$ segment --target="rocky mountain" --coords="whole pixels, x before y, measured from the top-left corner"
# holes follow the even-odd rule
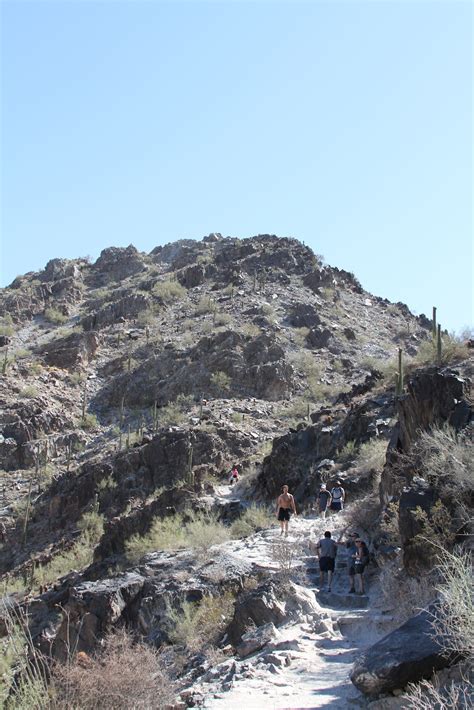
[[[169,607],[232,593],[237,599],[232,623],[225,632],[227,645],[238,652],[249,623],[282,625],[277,613],[243,616],[239,606],[248,581],[258,589],[282,566],[248,559],[251,528],[234,535],[234,543],[204,561],[184,540],[181,551],[164,552],[171,519],[200,540],[205,519],[221,526],[221,534],[243,522],[250,503],[272,504],[283,483],[289,484],[300,509],[308,512],[321,482],[341,478],[350,500],[364,500],[363,515],[351,521],[372,536],[379,567],[396,560],[409,569],[418,564],[420,509],[427,516],[453,503],[445,489],[427,483],[410,457],[416,449],[419,431],[448,423],[463,436],[470,423],[471,350],[444,335],[438,351],[433,345],[431,320],[411,314],[407,306],[368,294],[353,274],[331,267],[299,241],[265,234],[242,240],[211,234],[201,241],[183,240],[141,253],[134,247],[104,249],[96,261],[53,259],[41,272],[22,275],[0,293],[2,368],[0,387],[1,582],[9,599],[28,605],[34,642],[46,654],[65,659],[65,639],[75,634],[76,650],[89,654],[108,630],[124,623],[158,646],[171,643]],[[313,594],[293,587],[294,619],[322,616]],[[191,655],[179,681],[181,690],[211,669]],[[132,550],[156,528],[154,553],[138,566]],[[237,496],[223,489],[233,463],[242,472]],[[181,695],[181,707],[198,703],[199,691]],[[466,534],[462,520],[453,535]],[[389,537],[395,525],[401,538]]]

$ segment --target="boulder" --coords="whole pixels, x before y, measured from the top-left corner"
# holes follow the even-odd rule
[[[311,347],[316,348],[320,348],[327,347],[331,340],[332,336],[331,331],[327,328],[320,326],[314,326],[310,331],[306,337],[307,342]]]
[[[120,281],[130,276],[145,270],[146,266],[143,257],[132,244],[125,248],[112,247],[104,249],[97,260],[92,267],[94,272],[98,272],[102,277],[104,283],[110,281]]]
[[[240,643],[237,648],[237,653],[241,659],[261,649],[271,641],[277,639],[280,635],[273,623],[269,623],[256,629],[249,631],[243,635]]]
[[[131,293],[116,301],[109,303],[99,310],[85,316],[82,320],[83,329],[86,331],[102,328],[117,322],[123,322],[124,319],[136,318],[142,311],[146,311],[150,306],[152,300],[147,295]]]
[[[178,279],[182,286],[188,289],[193,288],[205,282],[206,275],[206,271],[204,266],[200,264],[195,264],[185,269],[178,274]]]
[[[408,683],[431,677],[434,671],[450,666],[456,659],[445,654],[437,636],[433,632],[432,621],[435,608],[433,605],[429,610],[424,610],[413,617],[396,630],[390,633],[368,649],[355,663],[350,677],[352,682],[360,691],[369,696],[375,696],[405,687]]]
[[[289,324],[294,327],[305,327],[310,328],[321,325],[321,320],[316,310],[313,305],[302,303],[296,303],[290,310],[288,317]]]
[[[97,350],[100,340],[99,336],[96,332],[80,333],[75,332],[63,338],[58,338],[48,342],[38,350],[39,354],[43,355],[45,361],[48,365],[69,370],[74,369],[78,366],[83,366],[88,364],[93,358]]]

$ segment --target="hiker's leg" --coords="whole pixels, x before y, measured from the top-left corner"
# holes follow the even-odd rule
[[[355,577],[353,574],[349,574],[350,587],[350,591],[355,591]]]
[[[328,572],[328,587],[330,590],[332,583],[333,572],[330,569]]]

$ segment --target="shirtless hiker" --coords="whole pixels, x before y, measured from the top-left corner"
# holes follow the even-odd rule
[[[296,516],[296,509],[293,495],[288,493],[288,486],[284,485],[282,488],[282,494],[277,498],[276,514],[277,518],[280,523],[281,530],[281,534],[287,536],[288,534],[288,523],[290,519],[290,513],[293,512]]]

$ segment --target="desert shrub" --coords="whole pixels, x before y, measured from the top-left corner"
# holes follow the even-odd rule
[[[295,341],[300,347],[304,347],[306,344],[306,338],[310,331],[309,327],[295,327],[292,331],[293,336]]]
[[[428,339],[422,342],[419,347],[416,355],[411,362],[411,367],[416,366],[427,366],[437,364],[443,366],[449,365],[466,359],[470,354],[466,344],[463,339],[453,334],[442,334],[441,339],[442,343],[441,352],[441,358],[438,362],[438,356],[437,343],[435,339]]]
[[[378,495],[374,494],[370,494],[364,498],[358,500],[352,505],[346,509],[346,520],[349,527],[359,531],[364,531],[368,537],[374,528],[379,518],[381,511],[380,501]]]
[[[251,323],[244,323],[238,327],[236,330],[246,337],[253,338],[258,337],[261,333],[261,328],[255,324]]]
[[[136,321],[138,325],[143,327],[153,325],[156,319],[156,315],[151,307],[140,312],[137,316]]]
[[[421,549],[426,549],[426,541],[436,543],[440,542],[443,545],[451,546],[455,542],[456,533],[453,527],[453,519],[450,512],[440,499],[432,507],[429,513],[419,507],[414,510],[414,516],[421,528],[421,532],[416,535],[412,538],[411,544],[415,545],[419,545]],[[428,547],[427,552],[432,550],[434,560],[437,549],[437,545],[432,548]]]
[[[69,381],[74,385],[78,385],[83,384],[86,379],[86,377],[85,373],[79,372],[74,372],[69,375]]]
[[[10,315],[8,314],[0,319],[0,336],[4,336],[9,337],[13,335],[14,333],[13,321]]]
[[[41,363],[37,362],[31,362],[26,365],[26,367],[28,374],[33,375],[38,375],[42,373],[43,371],[43,366]]]
[[[435,427],[429,431],[421,432],[416,445],[416,450],[421,462],[424,475],[433,483],[443,486],[470,491],[474,491],[474,446],[469,438],[459,435],[449,425],[442,428]]]
[[[244,512],[242,516],[234,521],[230,528],[230,533],[233,538],[245,537],[252,534],[259,529],[264,529],[270,527],[274,522],[274,517],[271,516],[267,508],[262,507],[252,504]]]
[[[274,319],[276,314],[274,306],[271,304],[265,302],[261,304],[261,311],[264,316],[268,319]]]
[[[363,443],[358,450],[355,465],[360,469],[368,471],[373,470],[380,470],[383,466],[385,462],[387,447],[388,445],[387,440],[378,437],[370,439],[368,442]]]
[[[79,422],[80,427],[85,430],[96,430],[99,426],[99,422],[97,416],[91,413],[86,412]]]
[[[68,320],[68,316],[64,315],[62,312],[55,308],[51,307],[44,310],[44,317],[51,323],[58,325],[64,324]]]
[[[137,641],[126,630],[120,630],[106,637],[103,649],[96,655],[90,656],[81,651],[64,665],[56,664],[53,670],[52,683],[54,707],[66,710],[120,710],[155,710],[162,709],[172,704],[174,699],[174,687],[161,659],[158,651],[144,643]]]
[[[0,706],[6,710],[45,710],[50,707],[44,660],[35,648],[29,631],[27,618],[20,610],[12,608],[3,602],[0,607],[0,613],[2,624],[6,631],[0,640]]]
[[[224,312],[217,312],[214,317],[214,324],[217,326],[226,326],[230,324],[232,320],[231,315]]]
[[[346,463],[353,460],[356,456],[356,443],[353,439],[347,442],[339,452],[337,457],[340,462]]]
[[[404,706],[407,710],[452,710],[455,708],[459,710],[467,710],[474,707],[474,685],[467,678],[458,682],[452,681],[442,686],[438,681],[436,673],[431,680],[423,680],[417,685],[409,685],[409,691],[405,697]]]
[[[407,574],[403,567],[400,558],[383,565],[379,575],[379,582],[382,598],[395,611],[393,627],[397,627],[431,603],[436,593],[433,580],[431,575],[412,576]]]
[[[202,315],[212,313],[215,306],[213,301],[210,296],[202,296],[198,302],[195,307],[195,315]]]
[[[157,414],[158,426],[164,426],[178,425],[184,420],[184,416],[181,406],[176,402],[172,402],[159,409]]]
[[[21,398],[32,398],[37,396],[38,395],[38,391],[36,387],[31,385],[25,387],[19,392],[18,396]]]
[[[78,524],[78,527],[91,543],[95,544],[99,541],[103,534],[104,528],[104,517],[95,509],[84,513]]]
[[[210,380],[211,384],[219,394],[226,393],[229,388],[231,383],[231,379],[225,372],[221,371],[217,371],[212,374]]]
[[[443,645],[446,652],[460,653],[471,662],[474,660],[474,582],[472,553],[461,549],[450,552],[438,544],[438,565],[437,569],[440,579],[436,587],[440,597],[440,608],[433,621],[434,633]]]
[[[173,303],[186,295],[186,289],[177,281],[166,280],[166,281],[157,282],[153,287],[152,291],[153,295],[161,299],[165,303]]]
[[[367,370],[372,373],[377,372],[381,374],[385,385],[390,385],[395,383],[395,376],[398,370],[398,363],[395,358],[377,358],[369,356],[365,356],[359,360],[358,365],[361,368]]]
[[[232,615],[235,599],[233,594],[227,592],[219,597],[204,596],[199,603],[193,603],[183,600],[179,609],[174,609],[168,606],[167,619],[171,626],[169,634],[171,642],[185,647],[194,652],[203,648],[217,644]]]
[[[137,562],[144,555],[155,550],[175,550],[188,547],[196,549],[200,554],[213,545],[229,540],[229,531],[223,524],[217,521],[216,517],[210,514],[203,514],[189,513],[186,517],[181,514],[177,514],[160,519],[154,521],[148,533],[142,536],[134,535],[125,543],[125,552],[128,559],[133,562]]]

